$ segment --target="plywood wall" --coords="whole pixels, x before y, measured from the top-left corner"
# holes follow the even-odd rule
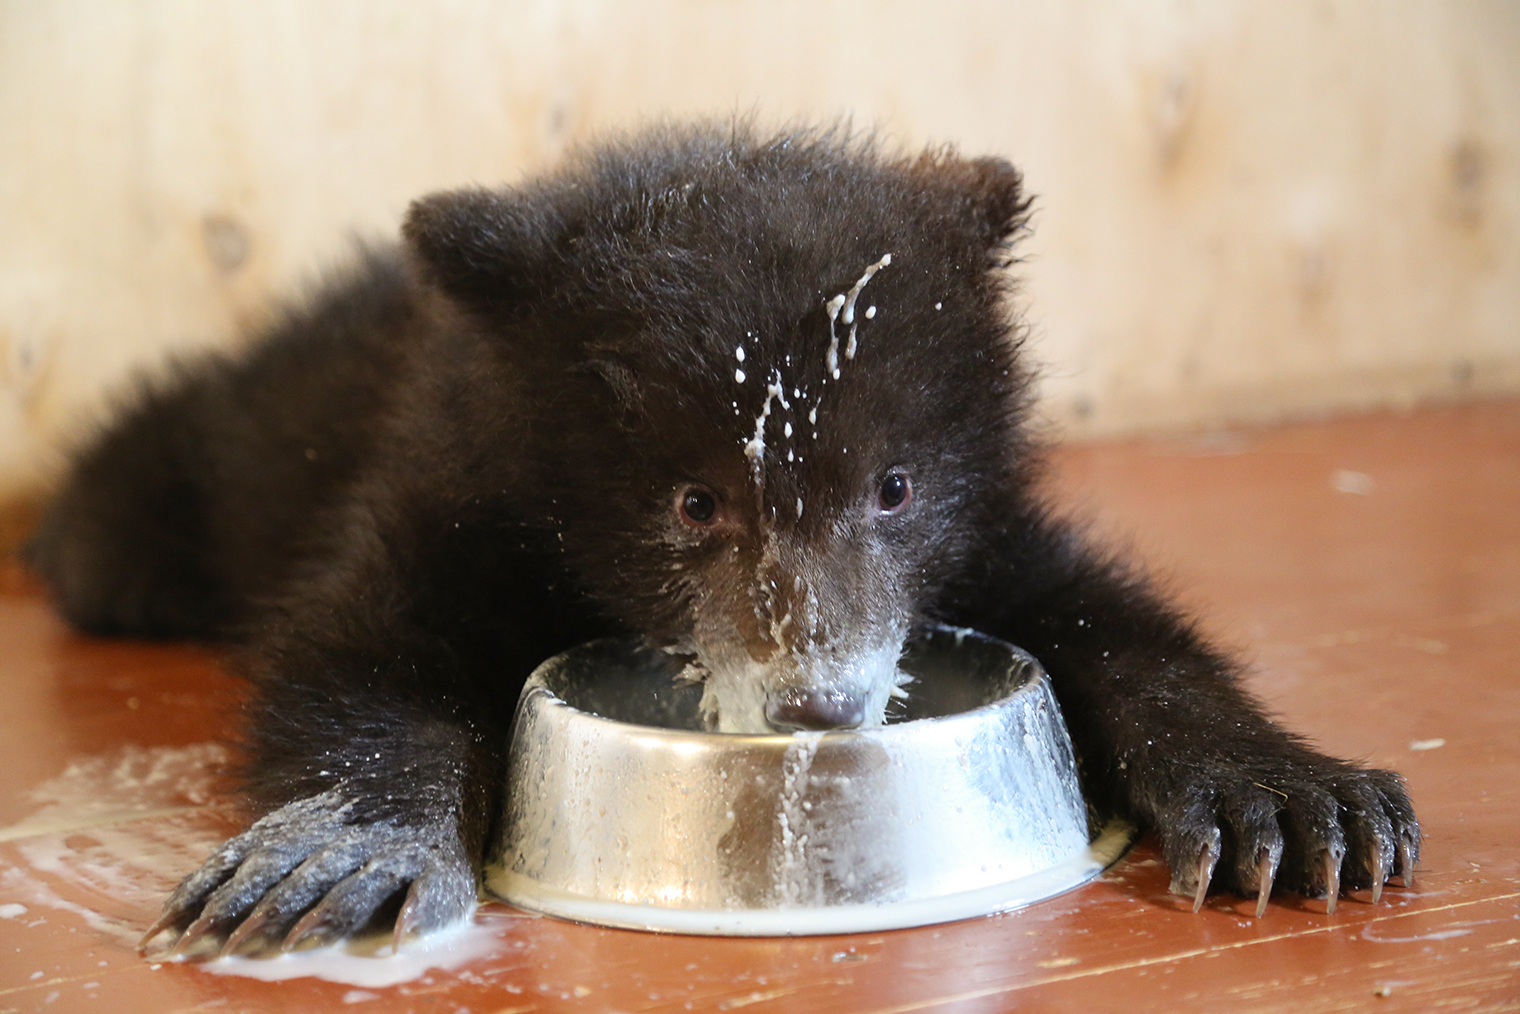
[[[552,162],[569,142],[646,117],[757,111],[766,119],[851,117],[909,145],[954,140],[970,153],[1003,152],[1024,166],[1040,207],[1022,271],[1050,417],[1075,434],[1191,426],[1520,390],[1520,5],[1508,2],[1116,2],[665,0],[525,0],[521,2],[0,0],[0,493],[35,488],[58,462],[58,448],[106,407],[129,373],[256,325],[270,302],[344,255],[354,236],[390,236],[410,197],[455,183],[509,181]]]

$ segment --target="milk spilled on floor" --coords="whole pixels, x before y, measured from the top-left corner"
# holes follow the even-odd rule
[[[123,945],[134,946],[146,926],[142,914],[155,914],[168,892],[220,842],[203,827],[217,771],[227,761],[226,749],[214,743],[187,747],[150,749],[131,747],[109,754],[78,759],[29,794],[40,807],[20,822],[0,829],[0,842],[10,842],[21,863],[0,857],[0,891],[45,921],[41,909],[75,914],[94,930]]]
[[[500,937],[472,920],[407,943],[397,952],[388,936],[377,936],[297,953],[285,954],[271,958],[224,958],[202,964],[201,968],[210,973],[274,981],[310,977],[362,987],[379,988],[416,980],[431,970],[448,971],[501,950]]]
[[[80,758],[28,793],[39,808],[19,822],[0,829],[0,842],[11,846],[0,854],[0,917],[28,926],[45,926],[56,913],[67,913],[125,950],[132,950],[171,890],[236,828],[232,807],[217,802],[225,793],[215,784],[230,755],[220,744],[207,743],[178,748],[130,746],[112,753]],[[221,959],[196,966],[207,972],[269,980],[312,977],[363,987],[382,987],[418,978],[430,969],[451,969],[501,948],[499,934],[474,922],[412,942],[391,956],[387,937],[267,959]],[[145,959],[156,964],[172,959],[164,953],[170,938],[157,939]]]

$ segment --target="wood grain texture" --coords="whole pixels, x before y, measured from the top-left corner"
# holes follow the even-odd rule
[[[1049,414],[1071,433],[1088,434],[1266,418],[1520,390],[1520,7],[1505,3],[1109,3],[853,0],[812,3],[569,0],[184,3],[180,0],[0,0],[0,495],[34,487],[57,467],[59,446],[104,413],[130,373],[206,345],[228,344],[350,247],[353,236],[390,236],[409,199],[440,186],[509,181],[551,164],[567,144],[650,117],[757,112],[765,119],[850,117],[906,145],[955,141],[967,151],[1005,153],[1025,168],[1040,207],[1023,274]]]

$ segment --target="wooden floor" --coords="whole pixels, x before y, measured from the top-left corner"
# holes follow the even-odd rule
[[[849,937],[782,940],[710,940],[587,928],[484,906],[473,930],[439,948],[435,967],[404,983],[382,984],[419,967],[370,957],[331,964],[326,975],[269,982],[136,956],[129,942],[154,916],[160,895],[236,822],[216,770],[237,689],[199,649],[86,640],[70,634],[12,568],[0,612],[0,1011],[404,1011],[473,1012],[702,1010],[902,1012],[923,1010],[1164,1011],[1520,1010],[1520,403],[1510,402],[1240,433],[1071,448],[1059,453],[1057,482],[1100,526],[1153,562],[1217,635],[1252,660],[1255,689],[1292,725],[1335,753],[1406,773],[1427,832],[1416,889],[1391,888],[1376,907],[1360,894],[1327,917],[1323,900],[1278,899],[1259,921],[1245,902],[1215,896],[1198,915],[1166,893],[1167,875],[1147,841],[1097,883],[1024,912],[925,929]],[[267,962],[237,970],[300,974],[309,967]]]

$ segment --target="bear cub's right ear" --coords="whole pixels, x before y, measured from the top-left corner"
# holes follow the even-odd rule
[[[473,188],[432,194],[413,202],[402,225],[402,236],[425,278],[467,307],[486,312],[506,310],[542,290],[542,280],[555,235],[562,233],[562,225],[551,209],[514,191]]]

